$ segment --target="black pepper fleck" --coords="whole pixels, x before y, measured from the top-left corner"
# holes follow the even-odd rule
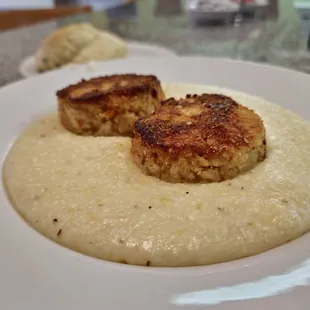
[[[102,203],[97,205],[100,207],[104,206],[103,205]]]
[[[152,206],[147,207],[150,209],[152,209]]]
[[[241,187],[241,190],[245,189],[243,188],[245,187]]]
[[[57,237],[59,237],[61,235],[62,231],[62,229],[59,229],[57,233]]]
[[[220,211],[224,211],[224,209],[220,207],[216,208]]]
[[[55,218],[54,217],[53,222],[57,223],[55,222],[58,222],[58,220],[59,219]]]
[[[188,195],[189,193],[187,190],[186,194]]]

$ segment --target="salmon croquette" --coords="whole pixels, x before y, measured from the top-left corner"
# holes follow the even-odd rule
[[[233,178],[246,171],[253,169],[257,163],[263,161],[266,155],[266,145],[265,130],[262,119],[252,110],[239,104],[229,97],[215,94],[204,94],[199,96],[195,95],[187,95],[186,99],[177,100],[173,98],[164,101],[159,109],[151,116],[138,120],[135,125],[133,142],[131,150],[134,162],[141,168],[144,173],[168,182],[177,183],[219,182]]]
[[[132,136],[134,124],[139,118],[148,116],[152,114],[164,99],[164,94],[162,90],[160,82],[155,76],[145,75],[126,74],[124,75],[114,75],[95,78],[88,80],[83,80],[76,84],[67,87],[57,92],[59,113],[60,121],[66,129],[78,135],[93,136]]]

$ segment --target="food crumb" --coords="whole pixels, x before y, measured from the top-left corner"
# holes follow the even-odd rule
[[[202,208],[202,204],[203,203],[200,202],[196,203],[195,208],[196,210],[200,210]]]
[[[62,229],[59,229],[57,233],[57,237],[59,237],[61,235],[62,231]]]

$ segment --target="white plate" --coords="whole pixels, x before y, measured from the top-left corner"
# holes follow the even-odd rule
[[[147,44],[136,42],[129,42],[128,45],[129,53],[129,57],[136,57],[141,56],[145,57],[162,56],[178,56],[173,51],[163,47],[152,44]],[[34,56],[28,56],[21,62],[19,67],[19,71],[22,76],[26,78],[34,76],[40,74],[36,69]]]
[[[200,309],[243,310],[279,309],[283,310],[308,309],[310,302],[309,286],[310,272],[310,234],[306,235],[285,245],[259,255],[232,262],[210,266],[186,268],[157,268],[137,267],[112,263],[85,256],[62,247],[44,237],[32,229],[19,217],[6,198],[4,190],[0,189],[0,310],[63,310],[67,309],[82,310],[121,310],[125,309],[148,310],[168,310],[183,309],[188,310],[196,308],[198,304],[203,305]],[[13,140],[33,117],[52,109],[56,110],[55,90],[83,78],[105,74],[131,72],[156,74],[162,81],[207,84],[238,90],[263,97],[282,106],[290,109],[310,119],[309,93],[310,76],[300,73],[279,68],[226,60],[187,57],[145,58],[147,57],[105,62],[96,64],[96,72],[89,72],[83,65],[75,70],[65,68],[25,80],[5,87],[0,90],[0,152],[3,159]]]

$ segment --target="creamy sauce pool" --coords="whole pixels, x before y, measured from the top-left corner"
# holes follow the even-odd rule
[[[104,259],[123,263],[152,266],[186,266],[218,263],[256,254],[277,246],[298,237],[310,229],[310,126],[297,116],[261,99],[226,90],[199,86],[167,85],[165,91],[168,97],[180,97],[188,93],[222,93],[233,97],[237,102],[254,109],[264,121],[267,133],[268,157],[253,170],[232,180],[214,184],[170,184],[145,175],[132,163],[130,151],[131,142],[129,138],[85,137],[77,136],[67,131],[60,125],[56,114],[46,116],[32,124],[17,140],[10,150],[3,167],[4,182],[13,205],[26,221],[45,236],[63,245],[82,253]]]

